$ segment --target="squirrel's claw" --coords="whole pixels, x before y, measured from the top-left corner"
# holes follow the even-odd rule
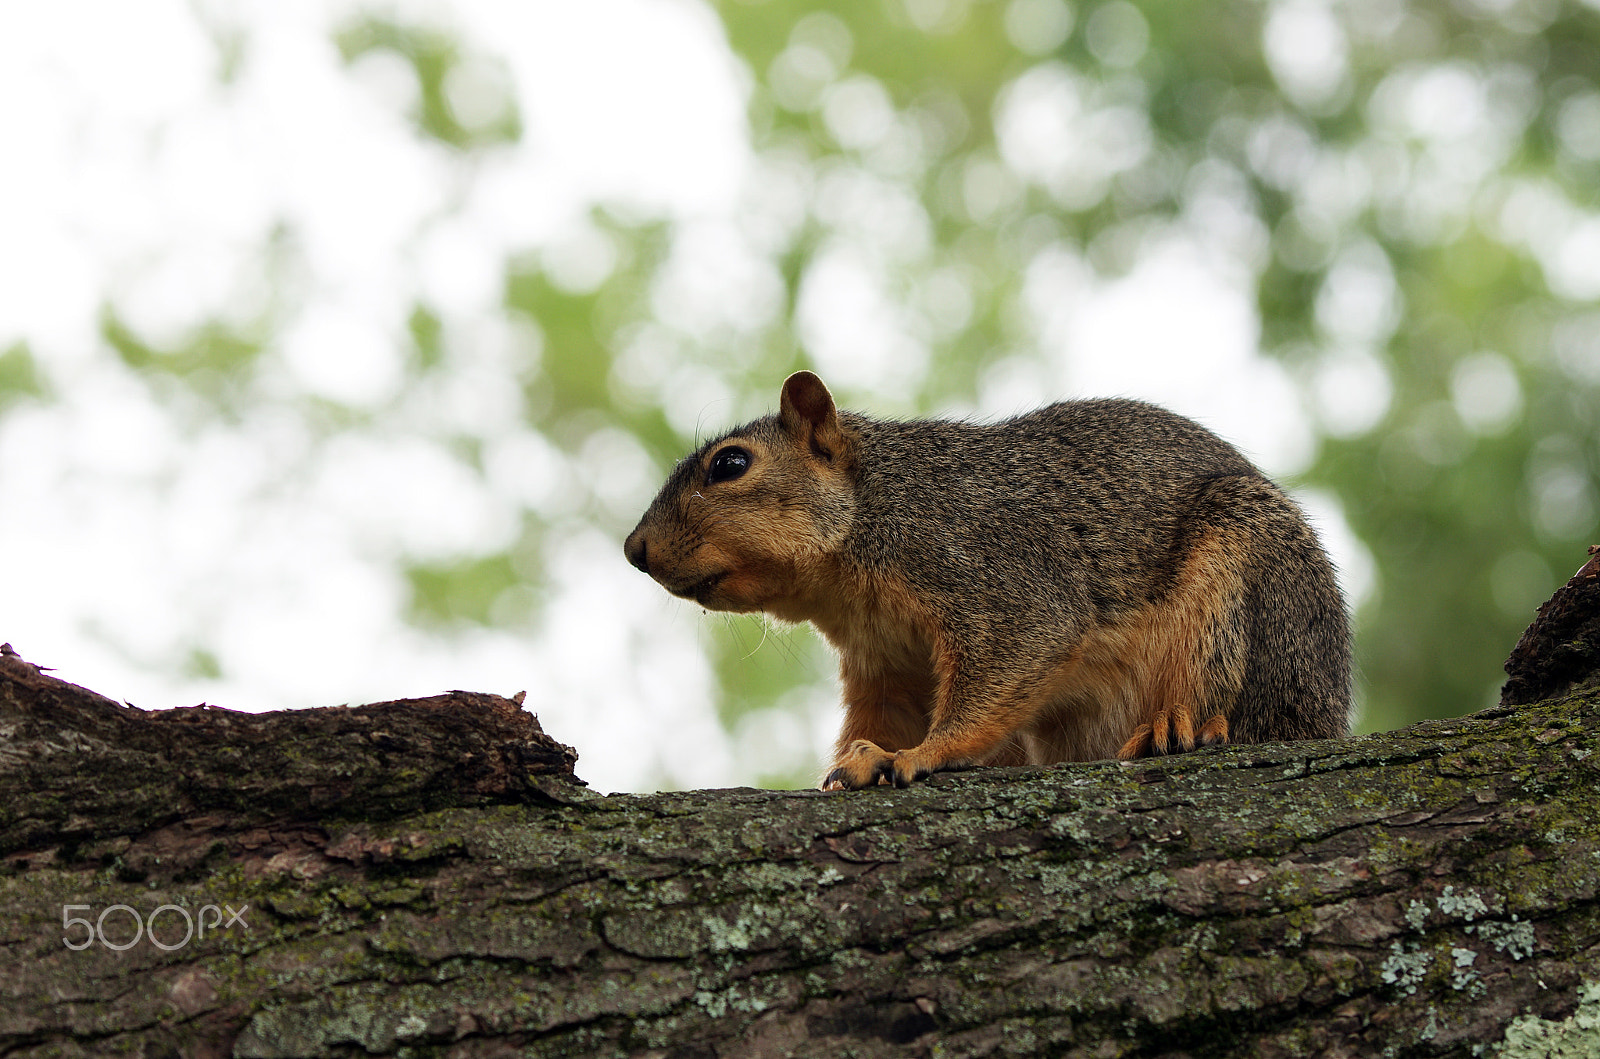
[[[1199,730],[1196,741],[1198,746],[1205,747],[1226,745],[1229,741],[1229,727],[1227,717],[1219,713],[1206,722]]]
[[[1130,760],[1146,756],[1150,756],[1153,744],[1153,729],[1151,724],[1143,723],[1138,726],[1118,751],[1117,756],[1118,760]]]
[[[936,771],[919,762],[918,747],[897,752],[884,766],[884,770],[889,780],[898,788],[905,789],[915,782],[925,779]]]
[[[868,740],[860,739],[854,741],[839,754],[835,766],[825,777],[820,785],[823,790],[855,790],[877,785],[892,785],[899,788],[909,787],[911,783],[928,775],[930,770],[913,766],[907,751],[889,752]]]
[[[1187,752],[1199,747],[1223,745],[1228,742],[1228,722],[1224,715],[1219,714],[1212,717],[1196,733],[1192,709],[1179,705],[1157,710],[1149,722],[1139,725],[1117,753],[1119,760],[1131,760],[1136,758]]]
[[[893,757],[869,740],[857,739],[843,749],[836,758],[835,765],[823,780],[822,790],[854,790],[877,784],[883,772],[883,768]]]

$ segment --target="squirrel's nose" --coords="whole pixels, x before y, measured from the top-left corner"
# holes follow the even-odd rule
[[[625,554],[630,564],[642,572],[649,574],[649,567],[647,549],[647,545],[644,534],[636,532],[625,541]]]

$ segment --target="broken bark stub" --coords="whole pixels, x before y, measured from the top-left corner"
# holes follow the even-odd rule
[[[1502,704],[1515,705],[1541,701],[1600,685],[1600,546],[1591,546],[1589,560],[1538,611],[1534,621],[1523,634],[1504,666],[1509,676],[1502,690]]]

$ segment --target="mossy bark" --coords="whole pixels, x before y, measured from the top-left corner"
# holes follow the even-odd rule
[[[1228,748],[1130,764],[1107,762],[945,774],[910,789],[834,793],[733,790],[600,797],[571,778],[571,756],[507,699],[462,694],[375,706],[250,716],[208,709],[144,714],[60,682],[11,655],[0,657],[0,1055],[25,1056],[661,1055],[665,1056],[1330,1055],[1594,1054],[1600,1033],[1600,698],[1582,694],[1352,740]]]

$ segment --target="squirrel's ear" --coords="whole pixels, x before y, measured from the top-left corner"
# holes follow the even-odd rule
[[[812,372],[802,370],[791,375],[784,384],[780,399],[779,422],[784,431],[818,455],[830,460],[841,454],[846,441],[832,397],[820,378]]]

